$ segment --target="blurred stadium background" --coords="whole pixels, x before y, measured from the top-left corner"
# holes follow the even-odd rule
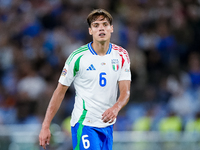
[[[45,112],[51,96],[57,84],[61,71],[66,60],[70,53],[78,47],[91,41],[92,40],[88,33],[86,18],[89,12],[95,8],[104,8],[112,14],[114,19],[114,31],[111,42],[118,44],[125,48],[129,53],[131,61],[132,80],[130,101],[126,107],[119,113],[118,119],[114,127],[114,150],[184,150],[188,149],[193,150],[200,150],[200,144],[200,34],[200,0],[89,0],[0,0],[0,150],[42,150],[38,145],[38,136]],[[67,93],[64,99],[61,107],[51,125],[52,135],[51,145],[47,147],[50,150],[71,150],[70,128],[69,124],[70,116],[74,101],[74,89],[72,85]]]

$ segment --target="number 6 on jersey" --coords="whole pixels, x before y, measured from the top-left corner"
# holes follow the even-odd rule
[[[106,78],[105,77],[106,73],[105,72],[101,72],[99,76],[99,85],[103,87],[106,85]]]

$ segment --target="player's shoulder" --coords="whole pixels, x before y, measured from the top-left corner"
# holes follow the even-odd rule
[[[112,49],[117,52],[119,53],[128,54],[127,50],[123,48],[122,47],[115,44],[111,43],[112,45]]]
[[[125,61],[126,59],[129,64],[130,62],[129,55],[127,51],[128,50],[126,50],[120,46],[116,45],[117,44],[112,44],[112,48],[115,53],[119,53],[118,54],[120,57],[123,56],[123,58],[126,58]]]
[[[68,64],[72,63],[70,62],[77,59],[81,56],[84,55],[88,50],[89,52],[88,44],[86,44],[82,46],[72,52],[68,58],[66,62]]]

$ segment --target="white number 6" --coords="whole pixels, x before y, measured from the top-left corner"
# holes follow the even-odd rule
[[[88,149],[90,147],[90,143],[88,139],[84,139],[89,136],[87,135],[83,135],[82,138],[83,145],[85,149]]]

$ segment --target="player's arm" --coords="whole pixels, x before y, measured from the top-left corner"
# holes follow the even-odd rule
[[[106,122],[112,123],[115,120],[117,116],[119,111],[128,103],[130,95],[130,85],[131,81],[129,80],[121,80],[123,81],[119,81],[119,89],[120,93],[119,97],[117,101],[113,106],[113,107],[110,108],[105,111],[102,115],[102,119],[105,123]]]
[[[63,85],[59,83],[58,84],[58,85],[53,94],[47,109],[46,113],[42,126],[42,128],[39,135],[39,141],[41,146],[45,149],[46,149],[46,145],[49,145],[51,135],[50,130],[49,128],[52,120],[59,108],[63,99],[68,88],[68,86]]]

